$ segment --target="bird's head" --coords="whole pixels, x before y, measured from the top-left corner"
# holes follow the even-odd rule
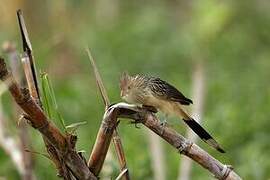
[[[147,84],[145,82],[145,77],[140,75],[131,76],[127,74],[129,73],[124,72],[121,76],[120,78],[120,82],[121,98],[130,103],[138,103],[142,97],[145,93],[144,89]]]
[[[122,73],[122,74],[120,78],[120,89],[121,93],[120,94],[121,98],[126,99],[129,95],[133,87],[132,88],[133,84],[132,86],[132,79],[134,79],[130,76],[129,75],[127,72],[126,72]]]

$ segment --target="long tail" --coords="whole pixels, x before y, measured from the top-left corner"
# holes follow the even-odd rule
[[[184,121],[199,137],[205,142],[209,145],[216,149],[217,150],[222,153],[226,153],[225,152],[214,138],[198,123],[189,115],[180,107],[180,104],[177,108],[177,115],[181,117]]]

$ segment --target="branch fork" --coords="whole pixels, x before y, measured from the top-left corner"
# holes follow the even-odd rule
[[[129,120],[133,120],[141,122],[142,124],[154,132],[170,144],[182,154],[192,159],[202,166],[210,171],[217,179],[232,180],[240,180],[241,178],[228,166],[223,164],[214,158],[205,151],[195,144],[191,142],[178,133],[173,129],[167,126],[163,126],[160,120],[151,112],[144,108],[129,104],[121,102],[113,105],[108,108],[103,117],[103,122],[100,129],[98,136],[89,161],[88,166],[98,173],[100,171],[99,166],[101,168],[105,157],[96,156],[92,153],[97,153],[102,152],[105,156],[107,151],[105,147],[109,146],[111,135],[100,138],[100,135],[104,133],[101,127],[105,124],[113,129],[116,123],[118,118],[128,118]],[[112,134],[112,129],[110,133]]]
[[[50,156],[58,159],[52,159],[59,171],[59,175],[68,180],[77,179],[88,180],[97,179],[102,167],[112,139],[113,139],[119,162],[121,169],[120,178],[122,175],[125,180],[130,180],[123,149],[116,127],[119,123],[118,118],[126,118],[136,123],[141,123],[146,127],[158,135],[176,149],[182,154],[192,159],[209,171],[218,179],[235,180],[242,179],[234,172],[230,166],[224,165],[195,144],[189,141],[170,127],[164,126],[158,118],[154,114],[157,110],[147,107],[141,107],[125,103],[119,103],[109,106],[110,102],[98,71],[89,50],[87,51],[93,67],[98,86],[102,96],[105,106],[105,111],[101,125],[91,154],[87,164],[85,159],[80,153],[75,151],[75,145],[77,140],[76,136],[69,134],[62,134],[58,128],[50,121],[38,103],[39,95],[32,51],[31,45],[21,11],[17,12],[23,41],[23,45],[26,55],[26,60],[29,59],[30,66],[24,69],[31,71],[30,75],[35,79],[28,79],[33,84],[32,88],[28,85],[30,91],[25,88],[21,88],[15,80],[12,74],[7,69],[4,59],[0,58],[0,79],[7,85],[10,92],[18,105],[22,108],[31,124],[35,128],[42,134]],[[31,93],[31,91],[36,91],[36,93]]]
[[[94,176],[86,165],[84,160],[79,156],[75,149],[76,138],[73,136],[63,135],[59,130],[59,129],[54,126],[49,120],[40,107],[30,95],[28,90],[24,88],[20,88],[18,84],[14,79],[12,73],[8,71],[5,63],[4,59],[0,58],[0,79],[7,85],[9,90],[11,94],[16,102],[24,111],[29,117],[29,120],[34,128],[35,128],[49,141],[53,148],[47,147],[51,150],[53,154],[58,154],[61,159],[52,159],[55,164],[60,167],[63,164],[62,159],[66,164],[73,176],[79,179],[96,179],[96,177]],[[72,179],[71,174],[65,172],[65,179]],[[12,83],[7,84],[7,78]],[[59,172],[60,176],[61,176],[63,172]],[[61,169],[64,171],[65,169]]]
[[[11,82],[9,89],[10,92],[20,107],[30,116],[30,120],[34,127],[36,127],[50,142],[64,158],[63,159],[68,167],[73,171],[73,175],[79,179],[96,179],[101,169],[105,158],[115,129],[119,118],[128,118],[132,120],[138,121],[161,137],[184,155],[189,157],[214,174],[215,178],[228,180],[233,179],[241,179],[236,173],[215,159],[195,144],[192,144],[186,139],[171,128],[166,126],[163,126],[154,114],[143,108],[125,103],[114,104],[107,109],[103,117],[103,122],[101,125],[92,153],[88,162],[88,167],[86,167],[85,162],[74,149],[76,140],[74,140],[70,143],[67,142],[67,137],[61,134],[59,130],[51,123],[50,123],[44,113],[31,97],[27,90],[19,88],[12,75],[7,69],[3,59],[0,57],[0,79],[5,81],[10,78]]]

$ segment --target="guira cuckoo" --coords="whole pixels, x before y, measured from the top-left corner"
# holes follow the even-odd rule
[[[153,107],[159,110],[167,115],[175,115],[180,118],[183,119],[186,124],[204,141],[208,144],[213,147],[221,153],[225,153],[225,152],[213,137],[198,123],[187,113],[185,111],[183,107],[185,105],[189,105],[193,103],[192,100],[187,98],[179,91],[173,86],[159,78],[140,75],[133,76],[129,76],[127,73],[123,73],[120,78],[120,82],[121,98],[129,103],[142,105],[144,106]]]

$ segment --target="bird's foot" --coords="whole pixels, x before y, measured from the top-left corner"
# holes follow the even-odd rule
[[[160,123],[162,131],[161,134],[164,134],[165,128],[166,128],[168,123],[167,123],[166,119],[162,121],[160,122],[162,123]]]
[[[161,122],[161,126],[165,127],[169,124],[168,123],[166,119]]]
[[[140,120],[135,120],[131,122],[130,123],[130,124],[134,124],[135,128],[139,128],[137,129],[141,128],[137,125],[139,124],[143,121]]]
[[[165,114],[164,118],[162,118],[163,120],[161,123],[162,127],[166,127],[168,124],[167,120],[168,118],[168,114]]]

